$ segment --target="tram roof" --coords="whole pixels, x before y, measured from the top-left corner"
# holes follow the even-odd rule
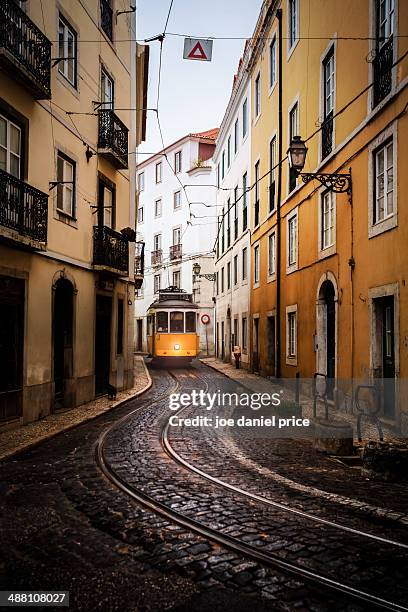
[[[157,300],[150,305],[149,309],[159,310],[172,309],[190,310],[199,309],[198,305],[193,302],[191,302],[184,300],[172,299],[163,301]]]

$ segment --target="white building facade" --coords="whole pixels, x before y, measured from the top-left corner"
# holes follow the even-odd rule
[[[240,346],[242,367],[249,367],[250,277],[250,224],[251,220],[250,207],[251,198],[248,189],[251,184],[250,160],[251,156],[251,132],[250,128],[251,108],[250,84],[246,70],[249,54],[245,53],[239,65],[229,103],[222,122],[214,156],[214,161],[218,189],[216,199],[219,218],[219,228],[216,249],[216,314],[216,354],[221,360],[234,362],[234,346]]]
[[[214,247],[217,231],[217,210],[215,204],[215,172],[212,160],[218,129],[187,135],[157,154],[138,164],[137,169],[138,208],[137,229],[137,241],[144,244],[144,278],[142,286],[136,293],[135,306],[135,346],[137,351],[147,352],[147,311],[156,298],[159,290],[174,285],[193,294],[194,301],[199,305],[200,323],[200,349],[203,356],[214,354],[214,282],[203,278],[193,280],[193,264],[199,263],[202,274],[214,274]],[[206,325],[200,322],[203,314],[209,316],[210,322]]]

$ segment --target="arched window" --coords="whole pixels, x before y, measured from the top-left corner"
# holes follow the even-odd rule
[[[184,331],[184,312],[175,311],[170,313],[170,333],[183,333]]]

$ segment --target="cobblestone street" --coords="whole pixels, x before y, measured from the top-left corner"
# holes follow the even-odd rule
[[[72,610],[249,610],[317,610],[354,611],[381,608],[408,610],[407,560],[408,538],[406,519],[408,491],[400,485],[373,483],[362,478],[359,472],[315,452],[309,440],[261,439],[218,434],[211,428],[165,427],[169,416],[169,393],[197,390],[230,391],[237,385],[197,361],[191,368],[168,371],[151,368],[153,386],[144,395],[90,421],[0,463],[2,536],[0,585],[2,589],[69,589]],[[192,416],[192,408],[186,407],[183,416]]]

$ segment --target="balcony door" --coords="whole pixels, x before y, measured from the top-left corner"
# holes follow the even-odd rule
[[[101,104],[101,108],[111,110],[113,110],[114,106],[114,82],[102,66],[101,71],[101,96],[100,100]]]
[[[101,178],[99,180],[98,216],[98,225],[108,227],[114,230],[115,226],[115,190],[114,185],[110,183],[107,179]]]
[[[22,131],[20,127],[8,119],[4,116],[0,114],[0,169],[19,179],[21,174],[22,136]]]

